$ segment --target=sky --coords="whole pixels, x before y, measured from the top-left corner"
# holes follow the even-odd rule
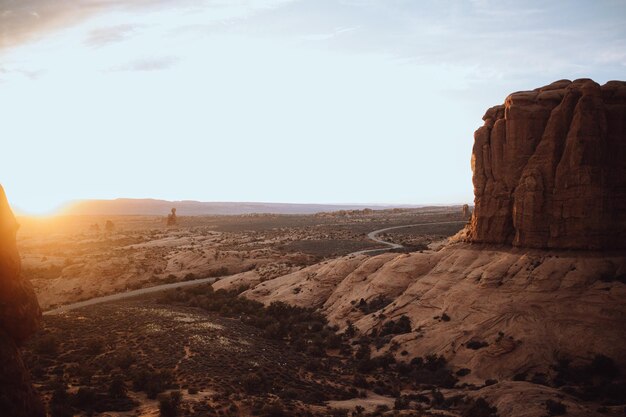
[[[0,181],[17,211],[34,214],[48,213],[69,200],[120,197],[212,201],[252,201],[306,203],[424,204],[469,203],[473,201],[470,160],[473,136],[487,108],[503,102],[508,93],[539,87],[560,79],[592,78],[600,83],[626,76],[626,0],[565,1],[339,0],[0,0]]]

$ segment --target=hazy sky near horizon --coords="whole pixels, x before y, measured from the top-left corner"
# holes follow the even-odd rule
[[[487,108],[500,103],[513,91],[535,88],[559,79],[589,77],[601,83],[626,76],[626,0],[567,1],[325,0],[132,0],[0,0],[0,178],[14,207],[26,212],[43,213],[68,200],[85,198],[148,197],[173,200],[297,202],[302,203],[456,203],[473,201],[470,161],[473,133]]]

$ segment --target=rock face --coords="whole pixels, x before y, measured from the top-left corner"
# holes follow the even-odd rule
[[[532,91],[518,92],[507,97],[504,104],[490,108],[483,117],[484,125],[476,131],[472,159],[475,207],[468,233],[469,241],[485,243],[511,243],[518,247],[569,249],[611,249],[626,248],[626,82],[613,81],[601,86],[588,78],[574,81],[562,80]]]
[[[35,417],[45,415],[42,404],[30,383],[28,373],[22,361],[18,346],[39,328],[41,321],[41,312],[33,289],[29,282],[21,279],[20,275],[21,263],[16,244],[16,234],[18,225],[7,201],[4,191],[0,185],[0,410],[7,415],[18,417],[22,416]]]

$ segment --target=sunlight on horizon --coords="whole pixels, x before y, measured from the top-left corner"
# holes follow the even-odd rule
[[[588,52],[583,62],[570,52],[578,37],[598,32],[598,20],[581,21],[588,14],[609,18],[622,9],[608,2],[592,13],[582,7],[565,22],[554,14],[555,6],[538,2],[524,10],[513,3],[467,2],[450,7],[429,1],[421,7],[380,2],[333,3],[267,0],[232,4],[148,2],[143,6],[115,6],[33,9],[1,36],[0,100],[6,156],[0,169],[0,180],[19,212],[49,215],[71,200],[127,197],[208,201],[252,201],[306,203],[468,203],[473,200],[469,156],[475,131],[486,108],[501,103],[509,92],[535,88],[561,78],[592,77],[600,83],[620,76],[626,64],[626,55],[617,53],[624,29],[604,23],[602,45],[592,41],[575,48]],[[505,26],[508,32],[506,44],[492,41]],[[555,58],[540,73],[534,68],[548,56]],[[19,13],[5,8],[4,24]],[[560,47],[555,53],[546,42],[548,38]],[[581,25],[576,33],[568,30],[573,23]]]

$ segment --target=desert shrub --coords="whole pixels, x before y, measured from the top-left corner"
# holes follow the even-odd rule
[[[554,416],[565,415],[566,413],[566,406],[560,402],[552,400],[553,399],[548,399],[545,404],[546,408],[547,411],[550,416]]]
[[[534,384],[549,386],[550,384],[549,380],[547,375],[543,373],[536,373],[531,377],[530,382]]]
[[[288,387],[288,388],[283,389],[280,394],[280,397],[286,399],[291,400],[299,399],[301,392],[293,388]]]
[[[622,392],[626,392],[626,385],[622,379],[618,379],[620,372],[613,359],[601,354],[597,354],[587,365],[577,366],[571,366],[571,361],[562,357],[553,368],[557,373],[553,380],[553,385],[558,387],[568,385],[568,391],[579,398],[586,401],[597,401],[601,400],[608,405],[621,405],[626,404],[626,399]]]
[[[266,375],[262,371],[258,370],[248,374],[242,378],[241,382],[242,386],[247,393],[252,394],[266,392],[272,387],[268,380]]]
[[[482,348],[488,346],[488,343],[484,341],[474,340],[469,340],[465,345],[468,349],[477,350]]]
[[[602,378],[611,380],[617,377],[620,373],[618,368],[613,359],[601,354],[595,356],[592,361],[589,367],[589,371],[593,375]]]
[[[377,368],[387,369],[392,365],[396,363],[395,358],[392,354],[388,352],[388,353],[385,354],[374,358],[375,363]]]
[[[103,352],[104,348],[104,342],[100,339],[92,339],[87,342],[87,344],[85,350],[90,355],[97,355]]]
[[[189,281],[197,279],[197,276],[193,273],[187,273],[183,278],[184,281]]]
[[[226,267],[222,266],[222,267],[209,271],[206,276],[209,277],[219,277],[229,275],[229,269]]]
[[[489,405],[485,399],[481,398],[475,399],[470,399],[465,406],[462,413],[462,417],[498,417],[497,408]]]
[[[118,399],[127,397],[127,389],[124,381],[121,376],[117,375],[112,379],[108,389],[108,393],[111,398]]]
[[[403,334],[411,332],[411,321],[407,316],[403,315],[396,321],[390,320],[384,324],[379,336],[383,336],[395,334]]]
[[[315,372],[321,369],[322,365],[320,359],[316,358],[309,358],[308,360],[307,358],[305,365],[305,369],[310,372]]]
[[[392,300],[381,295],[373,299],[368,303],[362,297],[357,306],[357,308],[365,314],[370,314],[374,312],[382,309],[388,305],[392,302]]]
[[[370,373],[376,369],[376,363],[372,359],[368,357],[369,358],[364,358],[358,361],[356,367],[357,371],[361,373]]]
[[[355,353],[355,358],[360,360],[361,359],[365,359],[365,358],[369,359],[371,355],[371,349],[368,343],[366,342],[361,344]]]
[[[118,352],[116,356],[114,361],[116,366],[120,368],[125,370],[129,368],[134,362],[135,364],[136,359],[133,353],[129,349],[125,349]]]
[[[92,389],[85,387],[80,387],[78,391],[73,395],[72,402],[74,406],[83,410],[87,410],[92,408],[96,400],[96,393]]]
[[[264,405],[260,411],[260,415],[264,417],[285,417],[288,415],[285,410],[285,408],[282,402],[277,400],[265,405]]]
[[[37,353],[42,355],[53,356],[57,354],[59,349],[59,341],[57,337],[51,334],[45,334],[36,341],[34,345],[34,351]]]
[[[211,285],[206,285],[194,289],[182,290],[174,290],[165,294],[161,300],[163,302],[173,302],[196,306],[208,311],[215,312],[225,317],[240,319],[244,323],[263,330],[263,335],[271,339],[285,341],[289,346],[301,348],[306,345],[310,353],[317,356],[325,356],[325,349],[340,347],[342,339],[329,327],[325,317],[313,309],[292,306],[282,302],[274,302],[266,307],[261,303],[242,297],[238,297],[240,290],[230,291],[220,290],[214,291]]]
[[[353,383],[355,387],[367,389],[371,386],[370,385],[366,378],[364,376],[356,374],[354,377]]]
[[[444,395],[438,390],[434,389],[431,391],[432,401],[431,399],[431,404],[435,406],[440,406],[444,403],[445,399]]]
[[[406,396],[400,396],[394,399],[394,410],[403,410],[408,408],[410,403],[410,399]]]
[[[173,391],[168,394],[163,394],[158,397],[159,405],[160,416],[165,417],[175,417],[179,415],[180,409],[180,405],[182,398],[180,391]]]
[[[626,284],[626,274],[610,274],[606,273],[608,274],[603,274],[599,279],[603,282],[619,282],[623,284]]]
[[[141,368],[143,369],[138,369],[131,373],[132,386],[134,391],[145,391],[149,399],[156,399],[157,395],[169,388],[173,387],[174,378],[171,372],[166,370],[156,371]]]
[[[163,281],[165,283],[172,283],[177,282],[177,276],[173,274],[168,274]]]
[[[338,349],[341,347],[343,338],[338,334],[332,333],[326,339],[327,343],[327,347],[331,349]]]
[[[356,335],[357,331],[356,327],[354,326],[352,322],[348,321],[347,326],[344,332],[345,337],[350,338],[354,337]]]
[[[458,380],[452,372],[447,366],[447,362],[443,356],[429,355],[424,359],[419,357],[415,358],[410,362],[411,370],[409,376],[418,384],[448,388],[452,388]]]
[[[513,376],[512,380],[515,381],[526,381],[527,375],[526,371],[521,373],[518,373]]]
[[[153,399],[157,398],[158,394],[164,391],[171,386],[171,379],[169,376],[162,373],[154,373],[151,379],[148,380],[145,390],[147,394],[148,398]]]
[[[331,417],[348,417],[348,410],[346,409],[337,408],[333,408],[329,410],[328,411],[328,415]]]
[[[69,394],[67,392],[65,383],[61,381],[57,381],[54,385],[50,402],[50,411],[51,417],[72,417],[74,413],[71,403]]]
[[[135,391],[141,391],[145,390],[148,381],[150,377],[151,373],[146,369],[141,368],[134,371],[131,375],[132,385],[132,389]]]
[[[352,411],[352,416],[361,416],[365,410],[366,409],[362,406],[358,405],[356,406],[355,407],[353,413]]]

